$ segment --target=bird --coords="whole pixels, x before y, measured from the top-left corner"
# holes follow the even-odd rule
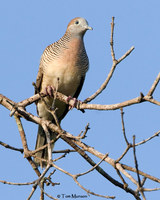
[[[87,72],[89,67],[89,60],[86,52],[83,38],[87,30],[92,30],[87,21],[87,20],[81,17],[76,17],[70,21],[67,27],[65,34],[57,41],[47,47],[44,51],[42,55],[40,60],[39,69],[36,80],[36,86],[35,93],[44,93],[48,95],[42,100],[42,98],[36,102],[37,112],[38,116],[43,119],[52,121],[52,123],[56,124],[55,119],[51,113],[48,109],[48,106],[56,109],[55,113],[59,123],[66,115],[69,110],[69,105],[59,100],[55,100],[52,94],[55,89],[59,92],[71,98],[77,99],[79,95],[83,85],[85,78]],[[37,158],[42,158],[48,161],[48,152],[46,148],[36,153],[34,160],[37,166],[41,166],[43,168],[47,166],[47,162],[42,161]],[[41,125],[39,125],[38,130],[36,143],[35,150],[47,144],[45,133]],[[56,134],[49,129],[50,139],[56,141]],[[53,149],[54,144],[52,144],[51,147]]]

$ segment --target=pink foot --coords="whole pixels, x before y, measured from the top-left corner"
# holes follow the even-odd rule
[[[45,89],[45,93],[51,97],[53,97],[53,92],[54,94],[55,88],[52,86],[47,86]]]
[[[76,106],[79,101],[80,100],[75,99],[77,98],[73,98],[70,96],[68,96],[67,100],[68,104],[70,100],[73,100],[74,101],[73,105],[69,105],[69,110],[70,110],[76,107]]]

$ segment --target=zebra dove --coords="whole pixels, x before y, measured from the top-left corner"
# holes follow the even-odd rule
[[[83,18],[78,17],[71,20],[63,37],[56,42],[48,46],[44,51],[41,57],[39,69],[36,81],[36,86],[37,92],[43,92],[49,94],[44,99],[37,102],[37,110],[39,117],[46,120],[50,120],[55,123],[54,117],[48,110],[46,106],[57,108],[56,111],[56,115],[59,122],[60,123],[67,113],[69,109],[68,105],[58,100],[54,100],[52,92],[57,87],[57,91],[63,93],[63,94],[73,98],[77,98],[82,88],[84,82],[85,76],[89,66],[89,61],[86,52],[83,40],[83,36],[87,30],[92,30],[87,21]],[[39,148],[47,143],[45,135],[43,128],[39,125],[36,144],[35,150]],[[36,153],[36,157],[43,158],[47,160],[48,156],[47,147],[45,149]],[[47,163],[41,161],[37,158],[33,159],[38,166],[45,167]],[[56,134],[49,130],[51,140],[55,140]],[[53,149],[54,144],[51,148]]]

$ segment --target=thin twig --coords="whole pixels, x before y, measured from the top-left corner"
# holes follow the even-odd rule
[[[51,113],[51,114],[53,117],[57,126],[60,128],[61,128],[60,125],[59,121],[56,115],[57,108],[54,108],[55,99],[57,98],[57,91],[55,91],[54,94],[54,99],[52,103],[52,106],[48,105],[44,98],[41,98],[41,99],[44,103],[48,112]]]
[[[141,186],[143,186],[145,183],[147,179],[148,178],[144,177],[143,178],[141,182]]]
[[[51,172],[50,173],[47,178],[48,179],[50,179],[52,175],[56,172],[56,169],[55,169]]]
[[[44,200],[44,180],[42,180],[39,185],[40,185],[41,190],[40,199],[40,200]]]
[[[121,112],[121,116],[122,128],[124,138],[127,145],[128,147],[129,143],[128,140],[126,136],[125,130],[124,119],[124,115],[123,108],[120,108]]]
[[[115,17],[112,17],[111,28],[111,37],[110,42],[111,52],[112,60],[115,61],[115,57],[114,46],[114,42],[113,38],[114,34],[114,25],[115,25],[114,21]]]
[[[108,155],[109,154],[105,154],[104,156],[97,164],[87,171],[83,173],[78,173],[80,174],[75,175],[77,179],[79,177],[87,174],[94,170],[95,168],[101,164]]]
[[[117,60],[118,64],[131,54],[131,53],[135,48],[133,45],[124,55]]]
[[[146,200],[145,196],[143,191],[140,191],[140,192],[142,196],[143,200]]]
[[[124,185],[124,189],[128,187],[128,185],[121,174],[119,170],[116,168],[116,171],[122,181]]]
[[[156,88],[156,87],[160,80],[160,73],[159,73],[152,86],[151,87],[151,88],[148,93],[147,96],[152,96]]]
[[[59,129],[61,129],[60,123],[58,119],[56,114],[57,108],[56,108],[53,110],[48,111],[51,113],[54,118],[55,122]]]
[[[160,131],[156,131],[158,132],[154,133],[154,135],[140,142],[135,144],[135,146],[138,146],[145,143],[158,136],[159,136],[160,132]]]
[[[20,117],[16,115],[14,115],[14,117],[16,121],[18,128],[21,138],[22,143],[24,150],[24,154],[28,152],[29,151],[28,147],[25,133],[22,125]]]
[[[83,190],[87,192],[87,194],[91,194],[95,196],[102,197],[108,199],[115,199],[115,196],[101,195],[91,191],[85,188],[80,184],[76,178],[73,178],[74,180],[80,188],[84,189]]]
[[[135,142],[135,134],[133,137],[133,149],[134,159],[136,171],[138,180],[139,187],[141,188],[141,180],[139,175],[138,164],[136,156]]]
[[[45,180],[49,181],[47,182],[46,183],[47,187],[50,183],[52,186],[59,185],[61,184],[59,183],[52,182],[51,177],[56,171],[56,169],[55,169],[47,176],[49,177],[45,177]]]
[[[116,197],[112,196],[108,196],[100,195],[90,191],[91,190],[88,190],[81,185],[78,181],[77,179],[77,175],[74,175],[63,169],[59,167],[53,163],[52,162],[52,166],[62,172],[73,178],[73,179],[77,184],[79,187],[80,187],[89,194],[90,194],[101,197],[114,199]]]
[[[41,174],[38,169],[37,167],[30,156],[29,155],[29,150],[28,148],[26,136],[24,131],[22,123],[20,117],[15,114],[14,113],[14,117],[16,121],[18,128],[21,138],[22,143],[24,150],[24,157],[26,157],[26,158],[31,165],[33,169],[39,177],[40,175],[41,177]]]
[[[44,191],[44,189],[40,186],[41,191],[48,197],[51,199],[55,200],[59,200],[58,199],[53,197]]]
[[[85,128],[85,131],[80,131],[82,132],[78,135],[79,136],[75,138],[84,139],[85,138],[87,133],[90,128],[89,125],[89,124],[88,122]],[[82,133],[83,133],[83,134],[82,135]]]
[[[30,185],[34,184],[36,181],[29,182],[23,183],[18,183],[10,182],[2,180],[0,180],[1,183],[11,185],[18,185],[19,186]]]
[[[63,150],[56,150],[58,151],[54,150],[51,152],[55,154],[56,153],[64,153],[77,152],[74,150],[70,149],[67,149]]]
[[[57,78],[56,86],[55,89],[54,98],[52,104],[52,108],[53,110],[57,108],[55,108],[55,103],[57,96],[57,94],[59,86],[59,78]]]
[[[24,149],[20,148],[16,148],[5,143],[1,141],[0,140],[0,145],[1,145],[6,148],[17,151],[21,153],[25,152],[24,151]]]
[[[156,191],[160,190],[160,188],[153,188],[151,189],[145,188],[142,189],[146,192],[149,192]]]
[[[138,170],[139,174],[153,181],[160,183],[160,179],[150,175],[139,170],[139,172]],[[131,171],[136,173],[136,169],[127,165],[121,163],[121,166],[126,170]]]
[[[51,165],[47,165],[47,166],[39,178],[35,183],[32,188],[32,190],[28,198],[26,199],[29,200],[30,200],[34,193],[38,185],[40,185],[40,183],[42,179],[48,171],[50,169]]]
[[[118,163],[126,154],[131,147],[131,144],[129,144],[126,148],[124,152],[122,154],[117,160],[116,158],[116,163]]]
[[[47,141],[48,147],[48,163],[50,163],[52,159],[52,150],[51,145],[50,134],[47,127],[45,123],[44,124],[43,122],[42,127],[45,133]]]
[[[144,96],[143,100],[146,101],[147,101],[156,105],[160,106],[160,101],[158,101],[154,99],[152,98],[154,97],[149,96],[145,95],[147,96]]]
[[[67,154],[68,153],[64,153],[64,154],[57,158],[52,161],[53,162],[55,162],[61,159],[62,158],[64,158]]]
[[[31,193],[30,193],[28,198],[26,199],[29,200],[30,200],[34,193],[37,187],[37,185],[33,186],[35,187],[32,187]]]

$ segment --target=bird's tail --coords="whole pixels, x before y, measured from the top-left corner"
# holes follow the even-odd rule
[[[46,146],[46,148],[36,153],[35,156],[37,157],[39,157],[34,159],[34,160],[37,166],[41,166],[41,168],[42,168],[46,167],[47,163],[47,162],[42,161],[39,159],[38,158],[42,158],[48,160],[48,149]],[[47,145],[47,142],[45,134],[43,129],[39,124],[37,138],[36,143],[35,150],[45,145],[46,143]],[[50,131],[50,139],[52,140],[56,138],[56,134]],[[51,144],[51,149],[53,149],[54,145],[54,144],[55,143]]]

